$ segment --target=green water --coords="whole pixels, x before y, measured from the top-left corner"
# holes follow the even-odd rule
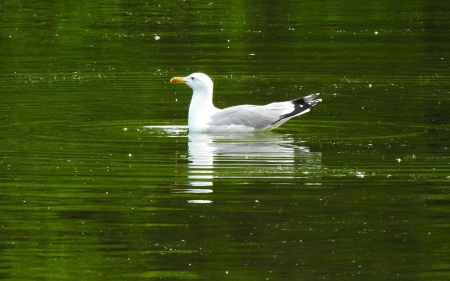
[[[1,280],[152,280],[450,280],[450,137],[449,130],[450,110],[450,4],[444,1],[383,2],[339,1],[316,2],[284,1],[172,1],[165,3],[153,1],[68,1],[62,2],[42,1],[3,1],[0,5],[0,274]],[[301,117],[291,120],[272,133],[241,135],[189,135],[186,128],[191,89],[169,83],[169,78],[203,71],[215,79],[215,106],[224,107],[240,104],[261,104],[292,99],[319,91],[323,102]]]

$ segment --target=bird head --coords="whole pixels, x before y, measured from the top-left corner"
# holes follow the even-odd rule
[[[194,90],[194,91],[199,90],[212,90],[213,86],[213,83],[210,77],[205,74],[201,73],[193,73],[186,77],[173,77],[170,81],[171,83],[180,84],[185,84]]]

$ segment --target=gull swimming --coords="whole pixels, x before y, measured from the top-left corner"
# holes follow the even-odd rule
[[[268,131],[276,128],[292,118],[299,115],[309,112],[311,108],[323,100],[315,99],[320,93],[313,94],[300,98],[289,101],[280,102],[276,102],[261,106],[255,105],[242,105],[234,106],[223,109],[219,109],[214,106],[212,101],[213,97],[213,83],[210,77],[202,73],[193,73],[186,77],[173,77],[169,82],[177,84],[185,84],[193,89],[193,94],[189,109],[188,123],[189,131],[194,133],[217,132],[245,132]]]

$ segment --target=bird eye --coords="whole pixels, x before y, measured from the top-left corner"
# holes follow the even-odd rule
[[[191,80],[195,80],[195,78],[193,77],[191,77]]]

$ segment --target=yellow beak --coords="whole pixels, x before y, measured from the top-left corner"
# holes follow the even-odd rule
[[[171,78],[170,82],[172,83],[179,84],[185,84],[187,81],[182,77],[175,77]]]

